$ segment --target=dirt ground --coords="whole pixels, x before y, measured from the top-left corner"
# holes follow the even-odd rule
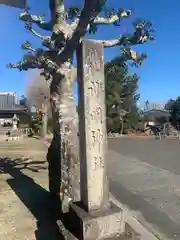
[[[47,165],[45,157],[47,150],[42,141],[35,139],[25,139],[21,143],[17,141],[5,142],[0,142],[0,240],[18,240],[55,239],[59,239],[56,229],[55,224],[53,225],[49,215],[48,214],[52,211],[47,211],[50,206],[49,195],[47,189],[48,184],[47,179]]]
[[[41,140],[30,138],[24,138],[24,141],[14,141],[6,142],[0,139],[0,240],[61,240],[65,239],[60,233],[59,228],[56,223],[56,219],[54,218],[53,207],[54,207],[48,191],[48,178],[46,156],[47,148]],[[118,240],[129,240],[133,238],[122,237]],[[75,239],[71,237],[67,239]]]

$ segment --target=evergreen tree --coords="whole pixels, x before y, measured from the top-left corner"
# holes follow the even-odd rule
[[[138,122],[139,114],[136,103],[139,98],[139,94],[137,94],[138,84],[138,76],[135,74],[128,74],[128,65],[120,61],[119,56],[105,65],[106,93],[107,118],[107,123],[108,131],[115,132],[120,132],[122,126],[121,122],[124,118],[124,130],[127,131],[128,129],[135,128]],[[121,114],[123,110],[125,115],[122,120]]]
[[[173,126],[178,129],[179,129],[180,123],[180,97],[177,97],[176,100],[174,100],[170,99],[165,106],[165,110],[166,109],[170,111],[170,121]]]

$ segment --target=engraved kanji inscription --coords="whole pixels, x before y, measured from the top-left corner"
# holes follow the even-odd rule
[[[85,66],[85,74],[90,75],[88,76],[92,76],[97,72],[95,71],[100,71],[101,67],[101,59],[99,59],[98,55],[97,50],[93,48],[89,48],[87,51],[87,56]]]
[[[103,141],[103,134],[100,129],[96,129],[98,130],[94,130],[90,131],[92,132],[92,147],[97,148],[97,149],[99,153],[101,152],[101,148]]]
[[[102,168],[104,168],[104,162],[102,158],[103,157],[94,157],[93,166],[94,164],[93,169],[94,170],[98,170]]]
[[[103,122],[103,110],[100,106],[96,106],[96,108],[92,110],[91,109],[89,114],[90,114],[91,121],[96,121],[97,122],[98,120],[101,125]]]

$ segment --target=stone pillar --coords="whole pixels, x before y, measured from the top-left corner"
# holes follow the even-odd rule
[[[78,104],[79,108],[79,127],[80,149],[80,183],[81,201],[85,208],[89,212],[107,207],[108,203],[108,184],[106,170],[106,154],[107,144],[105,100],[104,66],[104,61],[103,46],[98,44],[98,45],[89,41],[83,42],[80,54],[80,59],[78,59],[79,64],[78,69],[79,70],[78,77],[78,92],[79,100]]]
[[[74,226],[79,232],[78,239],[89,240],[95,240],[103,239],[107,237],[116,237],[117,235],[122,233],[122,214],[120,209],[110,203],[108,198],[109,192],[106,168],[107,135],[106,130],[106,116],[104,70],[104,56],[103,52],[104,50],[102,45],[92,41],[84,40],[81,45],[77,53],[78,73],[79,121],[80,158],[80,189],[81,199],[80,203],[73,203],[71,209],[71,213],[74,213],[75,219],[70,221],[78,223]]]

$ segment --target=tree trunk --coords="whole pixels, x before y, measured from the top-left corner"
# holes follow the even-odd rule
[[[77,114],[73,95],[74,85],[74,76],[73,70],[64,64],[64,65],[60,67],[64,70],[64,74],[58,74],[54,75],[51,83],[50,90],[50,101],[52,110],[53,128],[53,139],[47,155],[47,159],[49,163],[49,189],[52,194],[60,198],[61,206],[61,211],[64,212],[68,211],[69,203],[72,200],[76,200],[77,196],[76,191],[78,187],[78,179],[75,175],[76,164],[78,164],[78,154],[77,127],[78,125]]]
[[[122,116],[121,123],[121,130],[120,134],[123,135],[124,127],[124,120]]]

